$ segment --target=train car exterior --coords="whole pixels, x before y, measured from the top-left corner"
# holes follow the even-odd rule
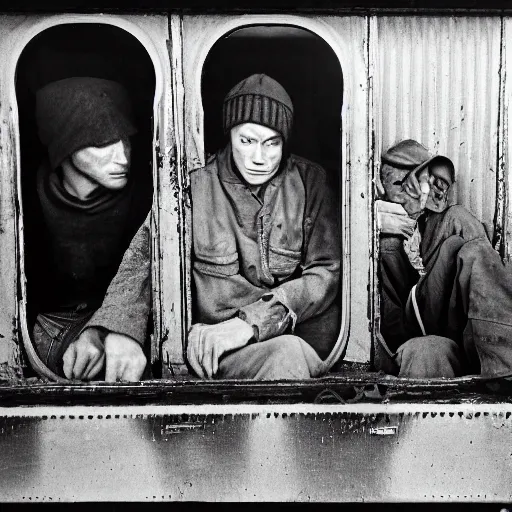
[[[419,382],[388,378],[370,371],[375,358],[385,357],[379,341],[379,306],[376,258],[378,247],[374,204],[381,152],[398,140],[412,138],[453,159],[458,177],[453,201],[464,205],[490,227],[495,247],[506,263],[512,259],[512,176],[509,170],[510,74],[512,43],[512,15],[505,10],[472,13],[415,11],[396,13],[377,9],[261,12],[249,9],[238,12],[194,12],[179,8],[165,12],[7,13],[0,15],[0,196],[0,397],[0,441],[3,445],[2,497],[9,501],[105,500],[350,501],[509,501],[512,497],[512,465],[509,446],[512,424],[508,383],[486,383],[474,377]],[[185,342],[191,316],[189,171],[204,165],[206,156],[202,83],[205,62],[217,42],[243,29],[261,27],[299,30],[322,40],[333,51],[342,77],[339,182],[342,241],[341,313],[339,339],[328,360],[334,371],[318,381],[269,384],[226,381],[202,383],[190,378],[185,359]],[[155,74],[152,126],[153,211],[152,222],[153,327],[150,364],[155,378],[133,385],[72,382],[46,375],[26,378],[31,357],[27,319],[21,148],[16,80],[20,56],[31,41],[57,26],[72,25],[112,26],[133,36],[147,53]]]

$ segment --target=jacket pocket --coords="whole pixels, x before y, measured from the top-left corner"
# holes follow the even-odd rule
[[[195,270],[204,274],[216,277],[227,277],[235,275],[239,273],[239,263],[238,254],[236,251],[227,255],[196,254],[193,264]]]
[[[275,276],[281,279],[288,277],[292,275],[301,262],[301,251],[274,247],[275,246],[269,246],[269,271]]]

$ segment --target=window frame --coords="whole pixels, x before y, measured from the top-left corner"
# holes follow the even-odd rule
[[[13,146],[6,169],[17,172],[12,200],[15,222],[15,261],[19,265],[15,287],[18,291],[14,316],[16,328],[8,348],[10,367],[20,367],[19,333],[27,340],[26,311],[26,286],[24,273],[23,218],[20,185],[20,152],[14,75],[18,60],[26,44],[42,31],[64,23],[96,23],[109,24],[127,31],[144,46],[153,63],[155,74],[153,153],[154,200],[152,212],[152,261],[154,332],[151,347],[151,363],[161,360],[163,379],[186,380],[190,378],[185,360],[186,337],[191,317],[191,251],[189,171],[204,164],[203,115],[201,100],[201,75],[204,62],[210,50],[219,39],[240,28],[258,25],[291,26],[312,32],[329,44],[338,58],[344,78],[341,142],[342,218],[342,320],[338,343],[329,360],[331,366],[343,352],[348,362],[369,363],[378,332],[378,316],[376,219],[373,213],[374,184],[379,174],[379,141],[375,140],[378,100],[374,82],[377,65],[377,21],[383,15],[337,16],[316,16],[296,14],[191,14],[170,13],[161,15],[99,14],[65,14],[28,17],[8,16],[20,20],[17,35],[7,35],[1,42],[10,50],[4,53],[9,56],[3,70],[9,109],[7,139]],[[512,252],[512,205],[508,199],[508,191],[512,185],[512,176],[507,172],[509,139],[512,133],[508,128],[509,84],[501,77],[497,158],[499,186],[497,197],[497,208],[504,235],[505,260],[510,261]],[[503,17],[503,44],[512,39],[511,17]],[[351,253],[358,254],[367,250],[369,264],[361,265],[361,258],[351,258]],[[500,62],[506,70],[507,57],[505,52]],[[354,48],[360,48],[359,58],[354,58]],[[160,23],[159,30],[152,30],[154,23]]]
[[[8,77],[6,86],[9,109],[9,140],[12,145],[11,160],[7,171],[16,176],[13,193],[15,227],[16,281],[17,296],[14,320],[17,327],[18,342],[11,350],[11,364],[19,374],[23,363],[20,345],[24,346],[29,360],[38,372],[47,378],[59,383],[70,382],[53,373],[41,362],[32,345],[28,331],[26,311],[27,295],[25,271],[23,205],[21,194],[21,170],[19,121],[15,82],[15,73],[20,56],[26,46],[41,32],[63,24],[96,24],[109,25],[123,30],[135,38],[144,47],[152,63],[155,76],[155,89],[153,101],[152,165],[154,198],[151,215],[152,249],[153,313],[154,332],[151,339],[150,364],[160,359],[160,345],[161,333],[167,329],[160,305],[165,300],[175,304],[180,299],[174,287],[165,286],[165,279],[172,279],[181,273],[181,263],[180,244],[175,241],[179,219],[175,212],[179,210],[178,199],[168,191],[170,184],[163,178],[179,174],[173,164],[174,133],[169,120],[169,113],[173,100],[169,86],[171,73],[166,44],[169,36],[166,15],[153,16],[88,14],[61,14],[41,17],[11,16],[17,34],[3,41],[9,48],[8,57],[4,67],[4,76]],[[165,252],[169,265],[162,265],[160,255]],[[170,226],[165,236],[161,225]]]
[[[340,334],[336,345],[326,363],[330,367],[343,355],[353,362],[369,363],[372,339],[367,311],[371,304],[367,283],[372,263],[368,257],[368,265],[357,264],[350,258],[353,251],[360,252],[361,247],[369,256],[371,235],[367,229],[372,221],[368,190],[372,178],[368,176],[372,161],[371,133],[368,125],[369,113],[368,108],[371,91],[368,76],[368,56],[367,17],[323,17],[288,15],[246,14],[242,16],[226,15],[171,15],[171,21],[174,51],[180,58],[175,59],[182,67],[177,70],[187,94],[180,94],[186,125],[182,121],[183,136],[180,140],[183,154],[187,154],[186,165],[187,190],[189,185],[188,174],[191,170],[204,166],[205,162],[201,84],[203,65],[211,49],[218,40],[241,28],[260,25],[273,26],[290,26],[311,32],[325,41],[335,53],[344,77],[343,90],[343,107],[341,113],[341,145],[340,182],[342,186],[341,199],[342,276],[341,280],[342,302]],[[188,202],[185,213],[186,233],[187,291],[188,311],[190,311],[190,247],[190,206]],[[357,317],[357,322],[351,322],[352,314]],[[356,111],[361,116],[353,116]],[[164,342],[163,351],[167,348]]]

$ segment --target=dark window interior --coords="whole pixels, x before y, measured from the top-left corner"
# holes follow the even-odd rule
[[[333,188],[340,194],[342,184],[339,169],[341,153],[341,111],[343,99],[343,78],[339,61],[333,50],[322,38],[304,29],[282,26],[254,26],[240,29],[217,41],[208,54],[202,72],[202,99],[204,114],[205,151],[207,156],[224,147],[229,138],[223,134],[222,117],[223,99],[232,87],[243,79],[255,73],[264,73],[278,81],[287,91],[294,103],[294,126],[290,143],[291,152],[321,165],[327,172]],[[341,290],[336,303],[331,309],[330,318],[340,326]],[[315,324],[312,318],[312,327],[321,337],[325,326]]]
[[[203,67],[202,96],[204,115],[205,147],[206,154],[211,154],[223,147],[226,141],[222,127],[222,105],[225,95],[236,83],[254,73],[265,73],[279,82],[291,96],[295,108],[294,127],[291,142],[291,152],[324,166],[337,184],[340,155],[340,140],[343,81],[341,67],[333,50],[323,39],[303,29],[280,26],[256,26],[241,29],[218,41],[210,51]]]
[[[33,227],[37,210],[34,206],[37,202],[36,187],[36,173],[47,153],[45,147],[39,141],[35,119],[35,94],[38,89],[53,81],[76,76],[88,76],[118,81],[126,87],[131,97],[138,132],[132,139],[132,170],[135,165],[143,171],[139,175],[150,181],[152,177],[151,158],[153,105],[155,86],[155,75],[153,65],[147,51],[135,37],[119,28],[103,24],[65,24],[46,30],[31,40],[22,53],[18,62],[16,77],[16,90],[19,113],[21,156],[21,178],[24,215],[29,331],[35,314],[31,307],[31,292],[39,276],[30,273],[30,262],[38,250],[38,231]],[[151,188],[145,181],[149,195]]]

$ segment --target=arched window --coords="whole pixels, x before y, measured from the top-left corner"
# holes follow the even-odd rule
[[[291,97],[294,107],[294,121],[289,147],[290,152],[318,164],[325,169],[329,188],[335,192],[338,207],[331,220],[338,225],[343,207],[339,203],[343,193],[340,165],[341,155],[341,114],[343,99],[343,78],[340,63],[333,49],[319,36],[305,29],[292,26],[274,25],[255,25],[237,29],[217,41],[210,50],[202,67],[201,95],[204,118],[204,143],[205,159],[225,147],[227,138],[223,130],[222,110],[224,97],[233,86],[245,78],[256,73],[263,73],[280,83]],[[342,351],[333,351],[340,332],[342,295],[341,290],[325,315],[319,314],[307,319],[303,323],[304,332],[298,325],[296,332],[312,342],[323,359],[327,359],[332,352],[336,352],[330,360],[331,365],[340,355]],[[202,317],[193,304],[197,297],[192,295],[193,322]],[[309,332],[315,331],[314,336]]]
[[[340,149],[341,111],[343,99],[343,80],[341,67],[335,53],[321,37],[301,28],[286,26],[256,26],[240,28],[218,41],[210,51],[203,67],[202,80],[202,98],[204,114],[204,127],[205,151],[208,156],[223,146],[224,138],[222,127],[222,101],[232,86],[253,73],[265,73],[279,82],[290,95],[294,103],[294,129],[291,139],[291,151],[321,165],[337,182],[340,163]]]
[[[127,245],[151,208],[152,188],[152,175],[153,105],[155,93],[155,72],[153,64],[144,46],[128,32],[112,25],[91,23],[79,24],[70,23],[48,28],[40,33],[27,44],[19,58],[16,73],[16,93],[19,116],[20,144],[20,176],[24,232],[24,270],[27,280],[27,309],[26,313],[28,334],[31,335],[38,314],[55,310],[51,291],[59,289],[59,269],[49,259],[57,257],[50,248],[53,243],[47,235],[49,231],[48,219],[43,216],[41,194],[47,188],[37,186],[37,182],[43,183],[41,167],[48,158],[47,147],[42,145],[37,130],[35,100],[37,91],[50,83],[73,77],[93,77],[117,82],[126,88],[133,110],[133,120],[138,132],[130,137],[131,147],[131,159],[129,185],[124,189],[130,198],[123,224],[127,233],[118,242]],[[56,212],[61,211],[54,197],[52,203]],[[105,271],[98,267],[97,281]],[[30,362],[41,371],[38,360]],[[54,173],[62,178],[58,168]],[[119,252],[119,248],[111,247],[113,251]],[[101,261],[99,265],[111,265]],[[86,240],[92,245],[97,242]],[[31,360],[30,346],[28,352]],[[44,356],[39,352],[43,362]]]

